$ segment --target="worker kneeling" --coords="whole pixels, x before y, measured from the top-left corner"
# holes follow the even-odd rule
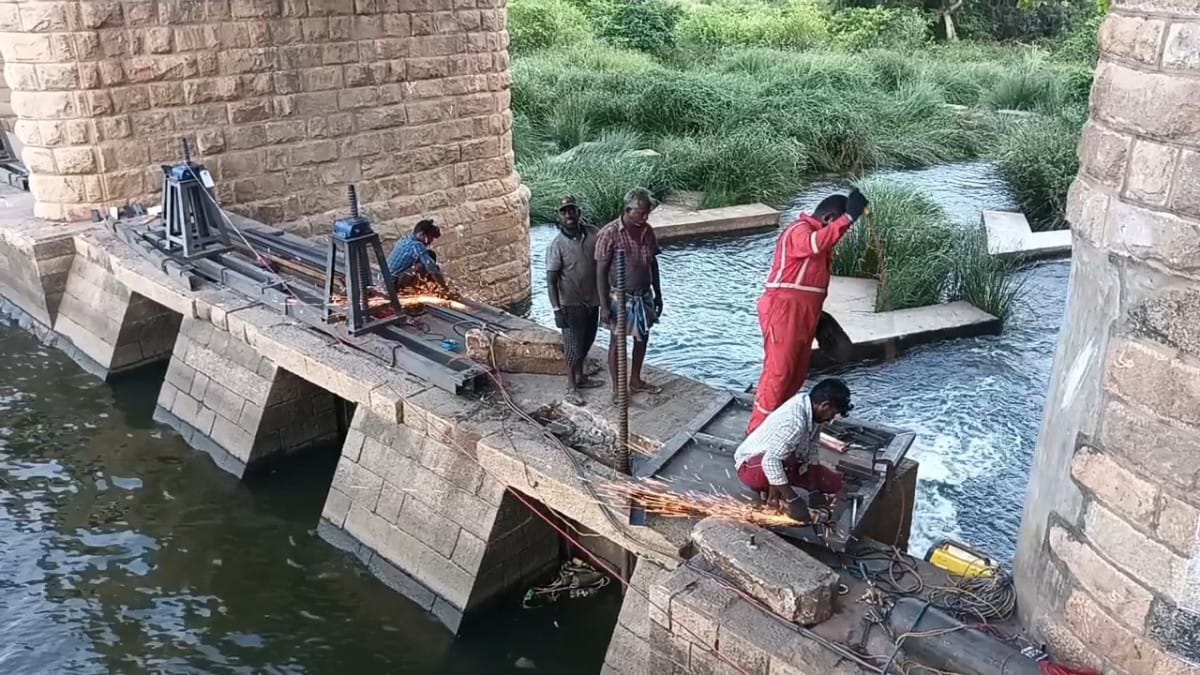
[[[741,482],[761,495],[765,492],[768,504],[786,509],[795,520],[808,521],[808,508],[813,497],[839,493],[843,488],[843,480],[838,472],[820,464],[817,457],[817,439],[820,426],[852,411],[849,388],[841,379],[831,378],[820,381],[809,393],[799,392],[773,411],[739,446],[734,455],[735,466]],[[808,492],[810,500],[801,500],[793,487],[802,488]]]

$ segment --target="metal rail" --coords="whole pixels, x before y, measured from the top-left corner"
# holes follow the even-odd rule
[[[263,268],[253,254],[280,253],[313,270],[318,278],[324,277],[325,253],[315,246],[245,228],[243,232],[251,248],[241,245],[237,250],[190,261],[181,261],[164,251],[159,230],[150,223],[117,222],[113,227],[114,233],[145,257],[155,262],[176,284],[188,290],[196,290],[206,284],[216,284],[228,288],[361,352],[378,359],[389,367],[399,369],[449,392],[457,394],[475,390],[487,377],[486,367],[458,357],[431,343],[415,328],[402,325],[388,326],[368,335],[350,336],[341,324],[325,322],[323,294],[314,281],[285,275]],[[451,310],[433,313],[441,320],[452,324],[459,321],[487,324],[487,319]]]

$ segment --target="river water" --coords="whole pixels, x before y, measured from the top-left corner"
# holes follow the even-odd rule
[[[162,372],[144,372],[105,384],[80,370],[61,353],[0,322],[0,583],[0,673],[430,673],[597,672],[620,601],[615,592],[538,611],[521,610],[516,597],[469,623],[456,641],[433,619],[372,578],[357,561],[327,546],[313,532],[336,460],[336,448],[315,452],[275,474],[245,483],[231,477],[150,418]],[[919,432],[913,455],[921,461],[915,550],[937,535],[957,535],[1010,559],[1062,308],[1068,265],[1054,262],[1023,270],[1028,291],[1004,335],[943,343],[911,350],[894,362],[855,366],[845,371],[864,415]],[[662,258],[668,310],[651,346],[652,362],[718,385],[742,388],[754,380],[761,357],[754,307],[775,234],[671,247]],[[897,179],[921,185],[966,222],[976,222],[980,208],[1011,208],[1011,200],[987,165],[969,164],[897,175]],[[548,320],[540,256],[553,228],[534,228],[534,317]],[[814,201],[807,193],[797,198],[798,208]]]
[[[1002,335],[935,343],[908,350],[897,361],[849,366],[836,373],[847,381],[856,399],[856,415],[915,431],[919,435],[910,455],[921,463],[912,552],[923,555],[931,541],[946,535],[972,542],[1005,562],[1012,559],[1032,451],[1036,442],[1057,336],[1064,308],[1069,262],[1057,261],[1028,266],[1017,272],[1025,290]],[[717,385],[742,390],[757,380],[763,357],[755,307],[778,235],[777,231],[749,236],[668,246],[660,258],[665,300],[664,320],[654,330],[647,358],[651,363]],[[1013,197],[990,164],[971,162],[915,171],[882,173],[879,177],[920,188],[965,227],[979,227],[981,210],[1017,210]],[[534,289],[532,315],[540,322],[552,326],[544,279],[544,248],[555,233],[553,226],[537,226],[532,235]],[[811,208],[836,185],[817,185],[795,197],[783,222],[802,209]]]

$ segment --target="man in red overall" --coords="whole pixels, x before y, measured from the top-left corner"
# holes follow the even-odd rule
[[[779,237],[764,294],[758,302],[758,315],[763,336],[765,357],[763,371],[757,386],[754,405],[747,432],[753,432],[774,410],[800,390],[807,378],[814,340],[832,272],[833,249],[866,208],[868,200],[856,187],[848,197],[836,194],[823,199],[811,215],[803,214]]]

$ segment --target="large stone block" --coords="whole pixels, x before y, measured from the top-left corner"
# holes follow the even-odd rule
[[[1200,441],[1195,430],[1160,418],[1150,411],[1113,400],[1104,409],[1100,434],[1102,445],[1110,451],[1119,452],[1142,469],[1148,475],[1184,490],[1192,490],[1200,477],[1200,468],[1193,459],[1200,455]]]
[[[1109,203],[1105,233],[1106,240],[1118,251],[1134,257],[1158,261],[1170,268],[1186,272],[1200,270],[1200,222],[1180,217],[1167,212],[1155,211],[1115,199]],[[1200,96],[1200,86],[1196,93]]]
[[[1149,522],[1155,513],[1158,490],[1155,485],[1142,479],[1115,462],[1111,457],[1087,447],[1079,449],[1072,467],[1072,475],[1082,486],[1108,505],[1135,522]]]
[[[1118,58],[1154,66],[1158,59],[1159,50],[1166,24],[1162,19],[1113,13],[1108,15],[1100,28],[1099,39],[1106,54]]]
[[[1168,30],[1162,61],[1164,67],[1170,69],[1178,69],[1196,72],[1200,71],[1200,21],[1173,23]]]
[[[1136,141],[1129,159],[1126,175],[1124,196],[1149,204],[1159,206],[1166,204],[1171,187],[1179,152],[1177,148],[1167,145],[1145,141]]]
[[[1130,523],[1123,520],[1106,508],[1094,502],[1088,505],[1084,520],[1084,533],[1098,550],[1127,574],[1160,593],[1171,593],[1186,573],[1186,561]]]
[[[805,625],[820,623],[832,615],[838,577],[834,571],[776,535],[764,529],[714,518],[706,518],[694,527],[692,537],[699,550],[737,584],[781,616]]]
[[[1120,188],[1124,180],[1126,168],[1128,164],[1131,141],[1129,136],[1111,131],[1093,121],[1085,125],[1080,141],[1079,148],[1080,168],[1105,186],[1115,190]]]
[[[470,330],[467,335],[467,354],[471,359],[506,372],[566,375],[567,369],[561,337],[549,331],[539,330],[510,331],[500,335],[480,330]]]
[[[1176,354],[1152,343],[1137,341],[1127,341],[1115,347],[1109,371],[1108,388],[1126,399],[1154,411],[1160,416],[1189,425],[1200,427],[1200,366],[1180,360]]]
[[[1142,630],[1153,599],[1151,593],[1132,579],[1119,571],[1102,558],[1090,545],[1077,539],[1059,525],[1051,528],[1049,541],[1051,550],[1067,567],[1083,587],[1109,611],[1133,630]]]

